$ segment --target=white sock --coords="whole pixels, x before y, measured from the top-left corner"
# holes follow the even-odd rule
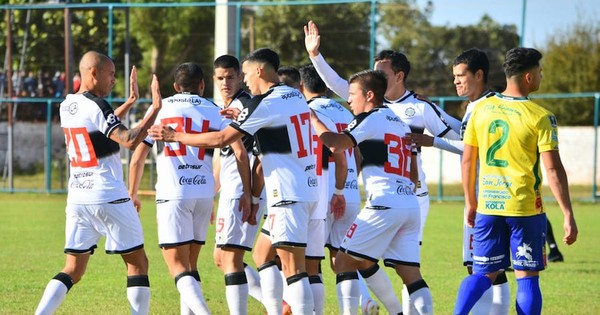
[[[183,297],[180,294],[180,315],[194,315],[194,314],[190,308],[189,308],[185,302]]]
[[[414,314],[427,315],[433,314],[433,305],[431,293],[425,281],[422,279],[417,281],[406,286],[407,292],[409,293],[410,305],[412,305],[411,312],[416,309],[417,313]]]
[[[193,313],[197,315],[202,314],[211,314],[206,303],[203,296],[200,284],[189,272],[185,272],[175,277],[176,286],[179,292],[181,297],[186,305],[190,308]]]
[[[127,297],[130,304],[131,315],[143,315],[149,313],[150,303],[150,290],[148,276],[146,275],[138,275],[134,276],[127,276]]]
[[[351,272],[347,273],[341,273],[336,276],[336,289],[338,300],[339,309],[339,313],[343,315],[358,315],[358,308],[360,291],[359,286],[359,281],[356,273]]]
[[[247,279],[248,285],[249,295],[255,299],[260,302],[262,301],[262,296],[260,284],[260,277],[257,271],[253,268],[247,265],[245,265],[244,270]]]
[[[360,273],[358,273],[359,282],[360,300],[360,306],[363,307],[371,298],[369,290],[363,277],[362,277]]]
[[[229,313],[233,315],[243,315],[247,314],[248,296],[248,286],[246,276],[244,271],[227,274],[226,273],[225,277],[226,298],[229,309]]]
[[[402,305],[395,293],[390,280],[386,273],[377,265],[375,265],[368,270],[361,271],[361,275],[362,275],[369,288],[383,304],[389,314],[397,314],[402,312]]]
[[[321,275],[315,275],[313,276],[309,276],[310,288],[311,288],[314,304],[314,315],[322,315],[324,311],[325,297],[325,288],[322,279]]]
[[[494,285],[492,286],[493,294],[493,302],[490,311],[489,315],[504,315],[508,314],[510,307],[511,303],[510,296],[510,289],[508,284],[509,283],[505,282],[500,284]]]
[[[493,301],[493,288],[490,287],[488,290],[486,290],[479,300],[476,303],[471,310],[471,314],[474,315],[490,315],[491,313],[491,309]]]
[[[406,315],[417,315],[419,314],[412,301],[409,293],[408,292],[406,285],[403,285],[402,292],[402,300],[403,314]]]
[[[63,301],[70,287],[69,287],[63,282],[57,279],[57,277],[62,277],[65,281],[71,278],[63,273],[61,273],[54,278],[50,280],[46,287],[42,297],[35,312],[36,315],[44,315],[53,314]],[[70,283],[72,287],[72,279]]]
[[[314,302],[310,285],[307,273],[306,272],[294,275],[286,279],[287,286],[286,289],[286,301],[290,306],[293,314],[313,314],[314,306]]]
[[[277,315],[281,314],[282,310],[283,287],[282,285],[281,276],[277,267],[274,263],[271,262],[259,267],[260,285],[261,286],[262,298],[261,302],[265,307],[269,315]]]

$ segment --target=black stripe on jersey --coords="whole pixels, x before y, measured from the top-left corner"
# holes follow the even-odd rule
[[[110,139],[104,134],[98,130],[89,133],[90,140],[97,158],[101,158],[109,156],[119,152],[120,148],[118,143]]]
[[[356,146],[357,142],[355,138],[349,133],[354,129],[371,114],[377,111],[381,108],[387,108],[387,106],[383,105],[385,106],[377,107],[368,112],[364,112],[359,114],[355,116],[355,118],[347,127],[343,132],[351,138],[353,142],[354,146]]]
[[[248,134],[247,132],[240,127],[252,114],[260,104],[262,100],[273,92],[273,89],[269,89],[266,93],[256,96],[249,100],[244,108],[238,116],[237,120],[232,121],[230,126],[243,133]]]
[[[287,153],[291,153],[291,145],[288,132],[286,126],[262,128],[257,131],[254,137],[257,145],[257,151],[261,154],[277,153],[282,154]]]
[[[108,125],[107,130],[104,130],[104,134],[109,135],[117,126],[121,124],[120,120],[114,113],[113,109],[108,102],[102,98],[95,95],[89,92],[86,92],[82,95],[94,102],[99,107],[103,114],[106,120]]]
[[[252,98],[252,96],[247,92],[243,90],[241,90],[236,94],[237,95],[233,98],[239,100],[243,107],[247,107],[248,103]]]
[[[324,145],[322,145],[321,148],[321,159],[320,163],[323,170],[327,170],[329,165],[329,160],[332,155],[332,154],[328,147]]]
[[[423,101],[427,104],[432,108],[437,115],[438,117],[447,128],[439,134],[435,136],[439,137],[442,137],[451,130],[452,130],[451,126],[446,122],[438,108],[438,106],[428,101]]]
[[[362,155],[361,167],[370,166],[383,166],[388,160],[388,148],[384,141],[380,140],[368,140],[361,142],[358,146]]]

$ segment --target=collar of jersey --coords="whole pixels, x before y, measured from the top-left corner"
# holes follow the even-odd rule
[[[529,100],[529,98],[527,97],[516,97],[504,95],[500,93],[496,93],[496,97],[497,96],[500,98],[507,100],[521,101],[525,100]]]
[[[324,95],[320,95],[322,96],[316,96],[307,101],[307,103],[310,103],[316,99],[322,98],[320,99],[324,99],[328,98]]]
[[[414,94],[414,92],[412,91],[406,90],[403,96],[396,100],[391,101],[384,98],[384,103],[390,104],[399,103],[400,103],[406,99],[410,96]]]

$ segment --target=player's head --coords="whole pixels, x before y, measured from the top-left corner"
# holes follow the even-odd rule
[[[294,67],[288,66],[283,66],[278,69],[277,72],[280,82],[282,82],[287,85],[294,88],[299,89],[300,85],[301,78],[300,77],[300,73],[298,69]]]
[[[215,60],[213,64],[214,68],[213,79],[222,97],[225,101],[229,101],[237,94],[240,89],[242,78],[242,74],[240,70],[240,65],[238,60],[236,57],[229,55],[222,55]]]
[[[453,65],[454,84],[456,89],[457,95],[467,97],[472,101],[476,99],[485,91],[488,79],[489,65],[489,61],[485,52],[476,48],[472,48],[463,52],[455,58]]]
[[[264,93],[267,89],[265,87],[280,81],[279,80],[277,73],[280,63],[278,54],[272,50],[267,48],[261,48],[248,54],[245,58],[242,64],[242,71],[244,75],[244,81],[252,94],[256,95]]]
[[[349,79],[349,96],[348,103],[355,115],[368,111],[383,104],[385,91],[387,86],[387,79],[384,72],[377,70],[364,70],[353,75]]]
[[[404,85],[410,71],[410,63],[405,55],[399,52],[391,50],[382,50],[375,56],[374,60],[375,62],[374,69],[382,71],[386,74],[388,81],[388,90],[394,89],[396,85],[400,84]]]
[[[197,94],[202,96],[204,89],[203,71],[199,65],[191,62],[187,62],[178,66],[175,72],[174,77],[174,89],[178,92],[184,92]]]
[[[327,87],[325,83],[321,78],[312,64],[307,65],[303,66],[299,69],[301,80],[302,89],[308,92],[321,95],[325,95],[327,92]]]
[[[504,70],[508,85],[511,82],[525,86],[528,88],[529,92],[532,92],[538,89],[541,82],[542,74],[541,75],[542,68],[540,62],[542,55],[538,50],[531,48],[518,47],[510,50],[506,53],[504,65]]]
[[[80,91],[88,91],[100,97],[104,97],[109,95],[115,83],[115,67],[113,61],[106,55],[93,51],[87,51],[82,57],[80,61],[79,68],[82,77]]]

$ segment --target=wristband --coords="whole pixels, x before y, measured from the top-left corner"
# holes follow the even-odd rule
[[[260,197],[257,197],[251,196],[251,203],[255,205],[259,203],[260,199]]]
[[[344,195],[344,191],[345,190],[341,189],[334,188],[334,190],[333,194],[336,195]]]

